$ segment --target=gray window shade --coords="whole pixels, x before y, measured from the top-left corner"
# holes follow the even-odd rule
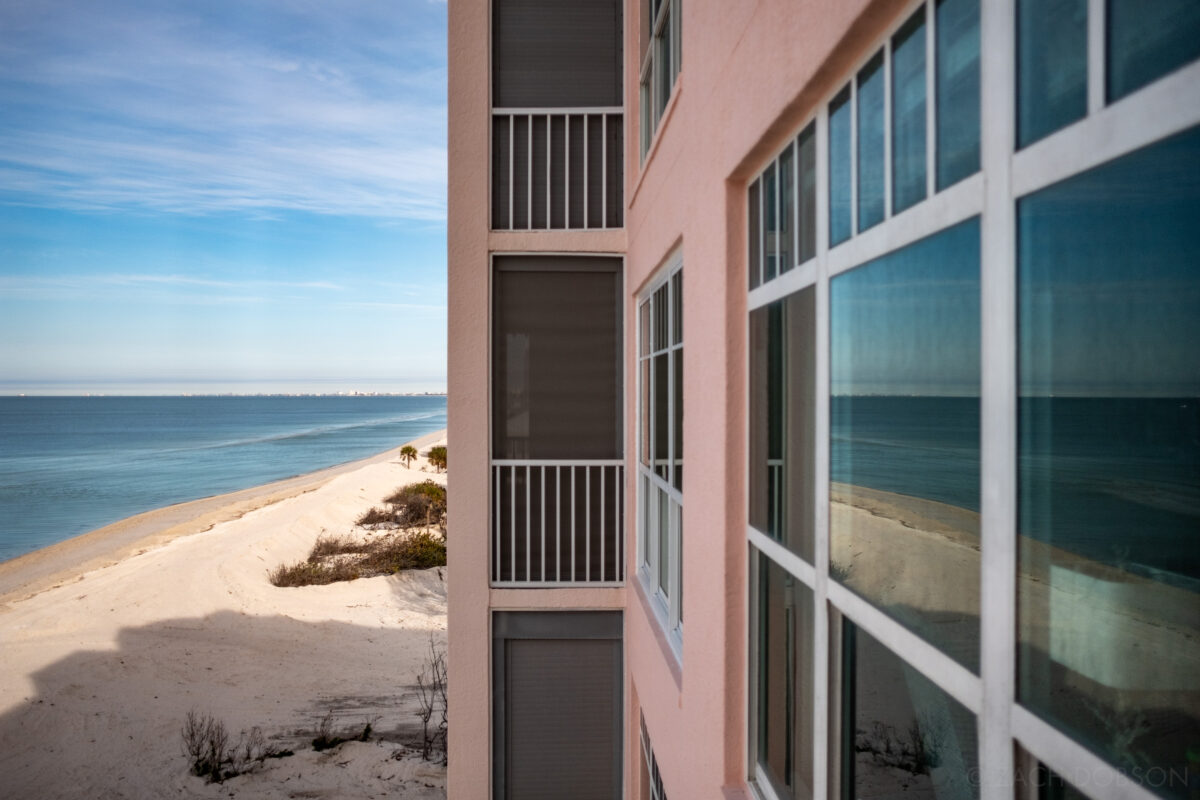
[[[619,458],[622,452],[621,387],[620,259],[611,258],[540,256],[495,258],[492,360],[493,458]]]
[[[613,724],[619,713],[620,691],[613,685],[620,661],[620,642],[609,640],[577,640],[515,639],[506,641],[506,715],[505,724],[506,798],[559,800],[563,798],[609,800],[620,796],[619,771],[614,769],[614,753],[619,751],[620,727]]]
[[[616,106],[622,105],[622,82],[621,3],[617,0],[493,0],[493,106],[501,108]]]

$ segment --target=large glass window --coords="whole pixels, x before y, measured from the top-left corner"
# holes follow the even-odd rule
[[[973,670],[979,665],[979,511],[980,267],[978,220],[971,220],[832,279],[830,292],[830,501],[830,569],[832,575]]]
[[[978,745],[974,716],[919,672],[848,620],[843,626],[842,718],[841,777],[843,798],[911,797],[917,800],[970,800],[979,797]]]
[[[927,104],[926,29],[923,7],[905,23],[892,39],[892,67],[893,73],[892,98],[893,212],[898,213],[926,197],[926,146]]]
[[[1020,408],[1019,473],[1019,695],[1021,702],[1126,771],[1160,771],[1165,780],[1149,784],[1168,797],[1194,797],[1200,744],[1200,426],[1200,129],[1194,129],[1023,198],[1018,205]]]
[[[1087,112],[1087,0],[1019,0],[1017,7],[1018,34],[1017,39],[1017,145],[1023,147],[1085,116]]]
[[[681,599],[681,548],[683,445],[683,342],[681,261],[676,257],[664,276],[654,282],[639,304],[639,381],[639,413],[642,442],[640,463],[642,512],[639,539],[641,578],[651,591],[668,629],[677,634],[682,620]]]
[[[813,657],[813,626],[814,604],[811,590],[768,558],[758,555],[757,639],[758,650],[756,719],[757,763],[779,796],[796,799],[812,797]]]
[[[885,133],[884,106],[885,85],[882,51],[870,60],[857,76],[857,173],[858,231],[863,231],[883,221],[885,209],[884,185],[885,163],[884,141]]]
[[[941,190],[978,171],[980,164],[980,69],[979,0],[939,0],[936,4],[936,31],[937,173],[937,188]]]
[[[641,156],[645,158],[654,134],[662,118],[680,70],[681,56],[680,0],[643,0],[642,24],[646,26],[641,35],[643,57],[640,78]]]
[[[844,241],[851,236],[851,193],[852,185],[851,118],[850,87],[848,86],[831,101],[829,108],[828,137],[829,145],[829,236],[831,247]]]
[[[1107,0],[1107,41],[1108,63],[1107,95],[1110,102],[1117,100],[1158,78],[1200,57],[1200,4],[1192,0]]]
[[[807,561],[813,562],[813,526],[815,446],[815,290],[810,287],[751,313],[750,416],[750,523],[760,531],[780,541]]]

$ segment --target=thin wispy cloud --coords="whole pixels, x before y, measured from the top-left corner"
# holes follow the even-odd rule
[[[445,216],[445,63],[440,41],[420,25],[445,11],[425,2],[344,4],[263,2],[165,6],[132,1],[112,3],[8,2],[0,10],[0,105],[6,109],[0,145],[0,203],[92,211],[114,210],[192,214],[302,212],[438,222]]]

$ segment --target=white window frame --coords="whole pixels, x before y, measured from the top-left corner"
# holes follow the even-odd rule
[[[662,118],[662,113],[675,86],[681,67],[681,35],[680,8],[682,0],[662,0],[657,12],[649,22],[649,33],[639,75],[640,121],[640,156],[644,162]],[[665,69],[670,70],[669,81],[670,89],[666,97],[661,96],[656,77]],[[661,64],[660,43],[664,40],[670,43],[670,64]],[[644,0],[644,14],[649,16],[653,0]]]
[[[763,553],[814,593],[813,797],[831,797],[839,737],[831,659],[839,658],[835,622],[848,618],[971,711],[977,717],[980,800],[1013,800],[1017,744],[1023,761],[1039,760],[1064,777],[1086,773],[1091,783],[1080,788],[1095,800],[1154,800],[1158,796],[1022,705],[1016,699],[1016,452],[1016,202],[1022,197],[1200,124],[1200,61],[1191,62],[1111,104],[1104,104],[1104,1],[1089,0],[1088,111],[1083,118],[1017,151],[1015,132],[1016,70],[1015,0],[980,0],[980,171],[938,192],[936,184],[935,0],[910,0],[897,11],[889,28],[869,45],[795,130],[795,136],[746,180],[746,193],[809,124],[816,121],[816,256],[748,290],[748,314],[813,285],[816,291],[815,378],[817,396],[813,565],[747,523],[749,605],[746,780],[753,795],[764,800],[780,800],[757,766],[757,553]],[[980,217],[981,303],[981,566],[980,671],[977,675],[829,576],[829,407],[829,320],[830,278],[973,217]],[[926,197],[898,214],[892,211],[891,39],[899,28],[923,6],[926,14]],[[882,222],[863,232],[857,231],[857,73],[882,48],[885,56],[885,215]],[[851,237],[831,249],[829,242],[828,102],[848,84],[851,90]],[[765,231],[765,210],[759,205],[758,221]],[[793,237],[799,234],[799,216],[792,220]],[[765,271],[765,253],[760,250],[758,264]],[[789,251],[799,258],[795,241]]]
[[[683,617],[681,604],[682,570],[681,562],[683,505],[682,490],[673,486],[672,475],[680,449],[675,440],[674,411],[676,402],[674,376],[675,360],[682,357],[684,335],[678,343],[671,343],[674,327],[674,277],[682,274],[682,250],[676,250],[638,295],[635,313],[637,365],[637,425],[638,437],[636,454],[637,496],[637,574],[654,613],[677,659],[682,662]],[[668,447],[671,462],[666,479],[660,476],[651,467],[642,463],[643,431],[649,431],[650,443],[655,440],[655,418],[643,404],[644,391],[653,387],[643,387],[642,365],[648,361],[652,370],[655,357],[666,354],[668,359]],[[650,303],[650,332],[655,327],[656,311],[653,300],[656,290],[666,287],[666,311],[667,345],[654,351],[648,342],[643,356],[642,307]],[[667,592],[661,589],[659,579],[661,544],[664,533],[667,537]],[[663,497],[668,500],[667,531],[660,528],[661,513],[657,505]]]

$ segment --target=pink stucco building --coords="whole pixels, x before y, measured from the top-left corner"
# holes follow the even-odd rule
[[[1190,0],[450,0],[449,119],[450,798],[481,798],[1062,798],[1200,797],[1200,494],[1200,269],[1200,6]]]

